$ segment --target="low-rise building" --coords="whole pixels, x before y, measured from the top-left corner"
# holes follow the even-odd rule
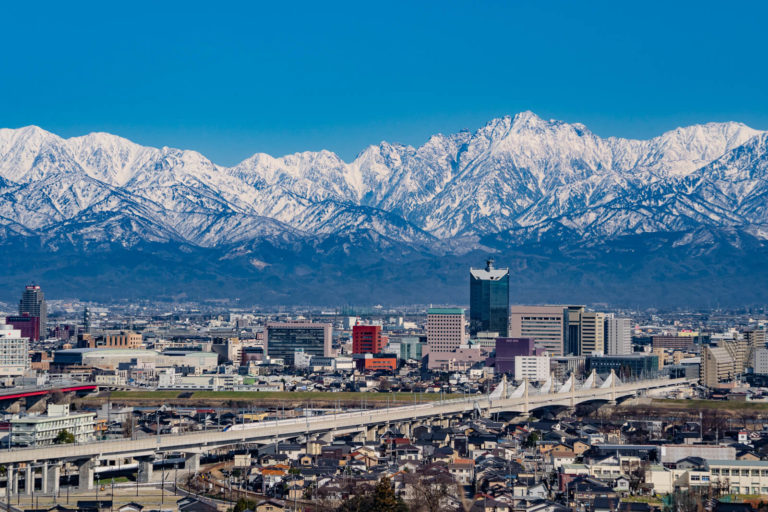
[[[60,432],[65,431],[73,435],[75,443],[83,443],[93,441],[95,432],[95,421],[96,413],[70,413],[69,405],[59,405],[49,404],[45,415],[31,416],[15,418],[10,421],[11,439],[11,444],[15,446],[32,446],[36,447],[55,444]]]
[[[0,323],[0,378],[19,376],[23,375],[30,367],[29,348],[29,339],[21,336],[21,331],[3,323]]]

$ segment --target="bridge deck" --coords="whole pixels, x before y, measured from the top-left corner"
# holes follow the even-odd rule
[[[609,400],[635,394],[642,391],[675,389],[691,383],[686,379],[659,379],[618,385],[614,387],[585,389],[564,393],[530,394],[526,397],[492,399],[485,395],[424,404],[393,407],[367,411],[359,411],[239,425],[231,429],[159,436],[137,439],[110,440],[77,445],[61,445],[27,448],[15,448],[10,451],[0,451],[0,465],[31,461],[68,460],[91,458],[114,458],[175,451],[191,453],[202,449],[248,442],[267,441],[271,439],[318,433],[360,430],[368,426],[413,421],[439,416],[450,416],[480,410],[492,412],[508,411],[525,412],[542,407],[577,404],[595,400]]]

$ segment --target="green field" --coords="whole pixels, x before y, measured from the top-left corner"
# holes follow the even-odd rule
[[[345,402],[356,401],[402,403],[410,403],[421,401],[435,401],[440,399],[441,395],[437,393],[377,393],[355,392],[316,392],[308,391],[286,392],[218,391],[114,391],[110,395],[113,400],[153,400],[157,401],[168,400],[235,400],[284,401],[316,401],[333,402],[339,400]],[[463,394],[442,395],[446,399],[462,398]]]

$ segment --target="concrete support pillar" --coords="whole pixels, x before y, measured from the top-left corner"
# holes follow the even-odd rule
[[[138,471],[137,478],[139,483],[147,483],[151,482],[153,475],[153,459],[149,457],[138,459]]]
[[[6,487],[6,496],[14,494],[13,488],[13,484],[15,476],[15,467],[12,465],[8,465],[6,468],[6,476],[7,480]]]
[[[11,495],[17,495],[19,490],[19,471],[18,467],[14,467],[12,478]]]
[[[43,492],[48,493],[55,496],[59,493],[60,475],[60,466],[56,463],[52,463],[49,465],[44,466],[43,481]]]
[[[79,477],[78,492],[87,492],[93,490],[94,486],[94,463],[93,459],[84,459],[78,462],[78,471]]]
[[[34,493],[34,471],[31,463],[27,463],[25,467],[25,495],[30,496]]]
[[[191,453],[185,455],[185,470],[190,473],[195,473],[199,472],[200,468],[200,459],[201,457],[199,453]]]
[[[376,427],[366,428],[366,441],[368,441],[375,442],[376,440],[377,435],[377,431]]]
[[[48,477],[49,463],[45,461],[41,467],[41,493],[45,495],[48,491]]]

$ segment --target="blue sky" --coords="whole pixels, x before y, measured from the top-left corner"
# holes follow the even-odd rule
[[[0,27],[0,127],[16,127],[35,124],[66,137],[105,130],[147,145],[196,149],[220,164],[233,164],[258,151],[278,155],[305,150],[330,149],[349,161],[367,145],[385,140],[420,145],[431,133],[476,129],[492,118],[529,109],[544,117],[584,123],[599,135],[646,138],[681,125],[710,121],[739,120],[759,129],[768,129],[768,67],[766,63],[768,3],[588,2],[442,2],[242,2],[176,2],[13,3],[4,6]]]

